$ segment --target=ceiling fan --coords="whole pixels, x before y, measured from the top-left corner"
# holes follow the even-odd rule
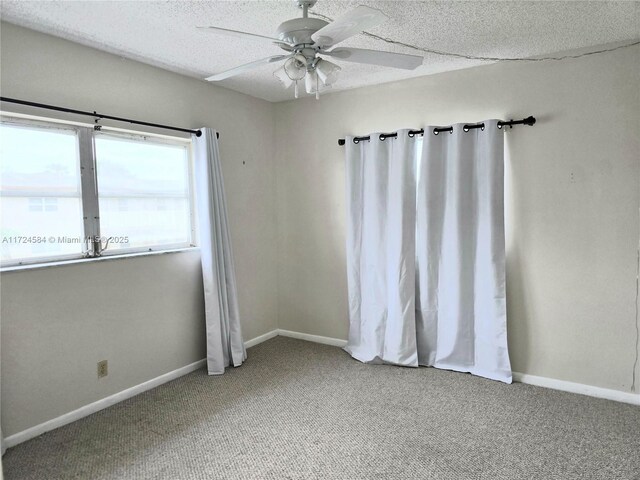
[[[319,98],[320,91],[330,87],[336,80],[341,68],[323,57],[331,57],[338,60],[412,70],[421,65],[424,57],[382,51],[354,48],[332,48],[337,44],[365,30],[381,23],[389,18],[379,10],[364,6],[359,6],[329,23],[321,19],[308,17],[308,10],[315,5],[317,0],[293,0],[302,10],[302,18],[295,18],[284,22],[277,28],[274,38],[246,32],[226,29],[212,26],[199,28],[216,33],[271,42],[288,53],[276,55],[248,63],[208,77],[206,81],[220,81],[243,73],[254,68],[267,64],[284,61],[283,65],[274,72],[274,76],[280,80],[286,89],[294,85],[296,98],[298,98],[298,82],[304,80],[306,92]]]

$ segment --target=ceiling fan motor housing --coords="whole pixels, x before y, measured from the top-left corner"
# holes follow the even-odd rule
[[[315,18],[297,18],[283,22],[277,29],[276,32],[277,37],[284,42],[294,45],[308,44],[312,44],[315,42],[310,38],[314,33],[328,24],[326,21]]]

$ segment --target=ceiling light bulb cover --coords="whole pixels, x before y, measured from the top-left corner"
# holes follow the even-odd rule
[[[307,60],[302,54],[297,54],[286,61],[283,67],[287,76],[294,81],[301,80],[305,77],[306,73],[306,68]]]
[[[316,93],[317,88],[318,84],[318,76],[315,70],[313,71],[309,71],[305,77],[305,89],[308,94]]]
[[[284,66],[281,67],[272,73],[281,83],[285,89],[289,88],[293,85],[294,81],[290,78],[286,71]]]
[[[341,67],[333,63],[323,59],[317,63],[316,67],[316,71],[318,76],[324,85],[331,86],[337,80]]]

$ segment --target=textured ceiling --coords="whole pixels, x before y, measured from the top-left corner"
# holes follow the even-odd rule
[[[270,43],[222,36],[195,29],[196,25],[211,25],[271,36],[281,22],[301,15],[292,0],[268,1],[58,1],[1,0],[0,13],[3,20],[173,71],[201,78],[253,60],[281,53],[280,49]],[[378,35],[422,47],[479,56],[528,57],[636,39],[640,36],[640,2],[568,1],[539,2],[469,1],[349,1],[319,0],[313,11],[334,18],[360,4],[381,9],[391,19],[369,31]],[[343,69],[334,91],[474,66],[485,62],[426,54],[423,67],[409,71],[339,62]],[[293,90],[284,90],[272,74],[278,65],[271,64],[219,83],[223,86],[271,101],[281,101],[293,98]],[[419,54],[413,50],[359,35],[340,44],[346,46]]]

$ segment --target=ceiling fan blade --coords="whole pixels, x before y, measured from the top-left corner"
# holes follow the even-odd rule
[[[382,51],[354,48],[337,48],[327,52],[320,52],[322,55],[326,55],[349,62],[377,65],[402,69],[412,70],[423,64],[423,57],[414,55],[402,54]]]
[[[220,81],[236,75],[240,74],[257,67],[287,59],[291,55],[276,55],[278,56],[273,56],[245,64],[225,71],[211,76],[204,80],[211,81]]]
[[[280,44],[290,46],[289,43],[276,38],[261,35],[252,33],[234,30],[226,29],[218,27],[208,26],[198,26],[197,28],[202,30],[234,37],[239,38],[251,38],[255,40],[266,40]]]
[[[314,33],[311,37],[315,43],[323,47],[327,47],[332,46],[348,38],[385,21],[388,17],[379,10],[364,6],[359,6],[354,9],[339,17],[335,20]]]

